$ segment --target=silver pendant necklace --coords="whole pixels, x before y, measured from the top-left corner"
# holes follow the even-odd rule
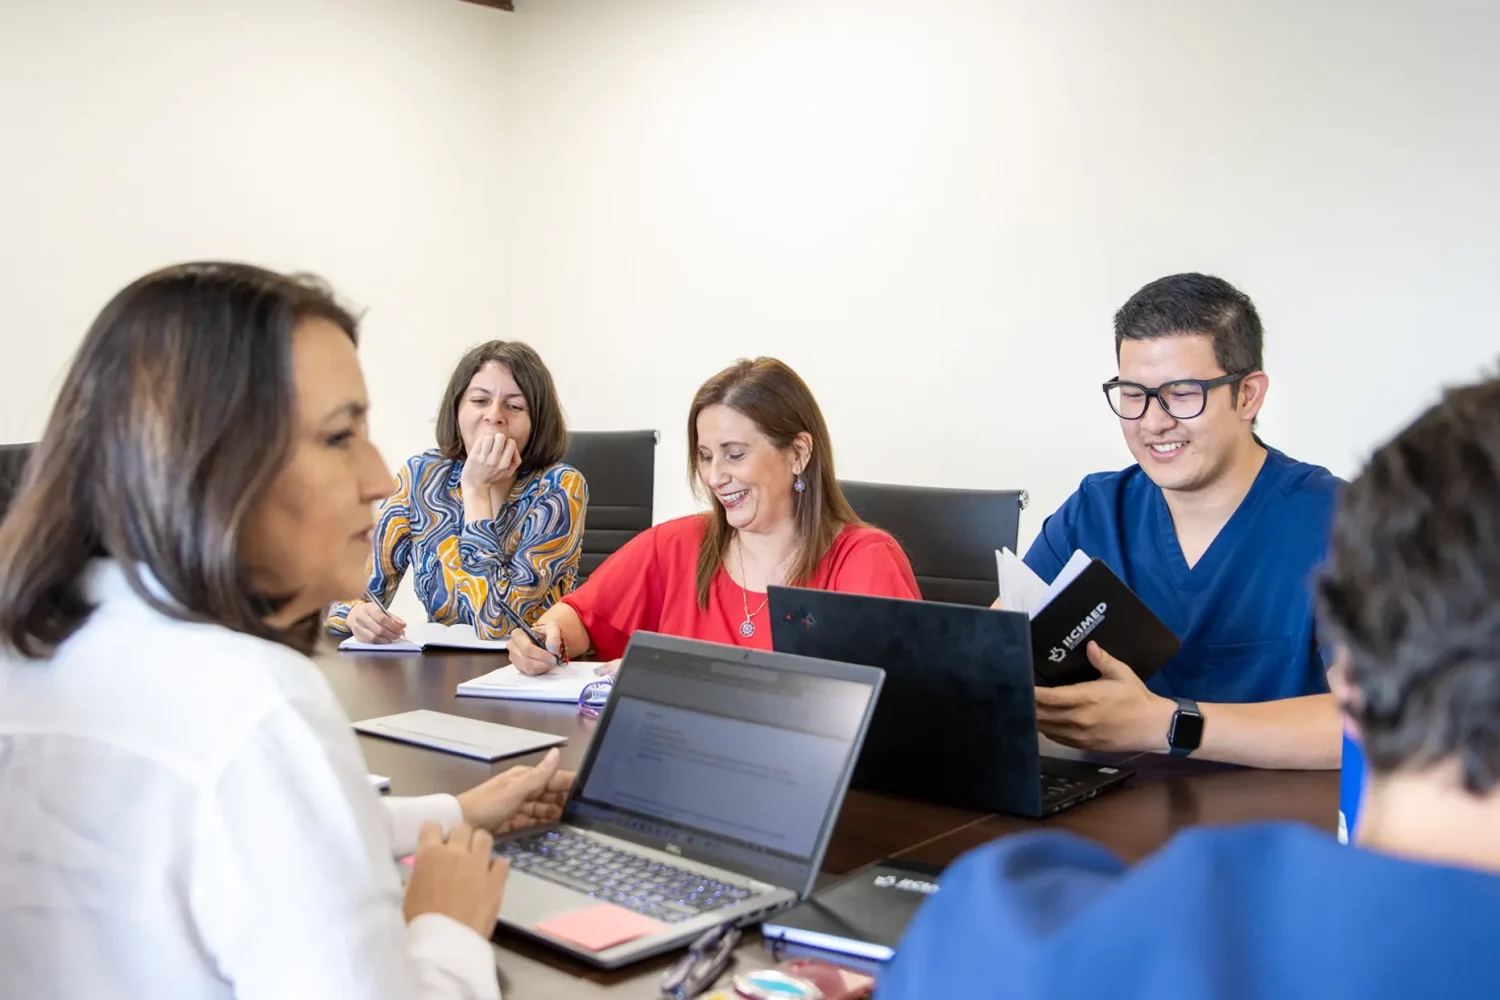
[[[735,537],[736,553],[741,567],[741,579],[742,601],[745,615],[745,619],[739,627],[740,634],[747,639],[754,636],[756,632],[756,627],[753,620],[754,616],[759,614],[766,606],[768,602],[768,596],[754,612],[749,609],[748,600],[748,592],[743,583],[747,580],[742,544],[737,533]]]

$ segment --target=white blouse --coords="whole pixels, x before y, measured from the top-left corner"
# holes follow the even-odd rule
[[[160,614],[134,594],[118,564],[98,562],[88,571],[85,592],[99,608],[49,662],[29,661],[0,650],[0,997],[291,1000],[500,997],[493,951],[484,937],[452,918],[428,913],[406,925],[394,857],[413,849],[421,820],[456,821],[462,814],[452,796],[383,800],[369,786],[363,759],[348,720],[316,665],[295,651],[217,626],[179,622]]]

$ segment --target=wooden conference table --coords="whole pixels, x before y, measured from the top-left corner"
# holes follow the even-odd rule
[[[1128,785],[1042,822],[921,803],[855,790],[849,792],[824,864],[829,875],[840,875],[890,856],[945,864],[969,849],[1008,834],[1041,827],[1068,829],[1098,841],[1132,863],[1155,850],[1183,826],[1290,818],[1331,832],[1337,824],[1338,772],[1257,771],[1148,754],[1127,759],[1137,774]],[[505,664],[504,657],[452,653],[340,653],[329,650],[317,659],[350,718],[355,720],[423,708],[566,736],[561,752],[564,768],[578,768],[596,723],[579,716],[574,705],[456,697],[456,685]],[[496,959],[506,1000],[609,997],[657,1000],[659,978],[671,957],[648,961],[624,970],[603,972],[502,930]],[[359,737],[370,771],[391,777],[393,795],[462,791],[515,764],[536,762],[538,755],[489,764],[377,738]],[[775,964],[768,950],[749,934],[733,967],[741,970]]]

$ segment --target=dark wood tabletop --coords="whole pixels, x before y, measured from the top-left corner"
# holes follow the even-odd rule
[[[847,796],[824,865],[831,878],[892,856],[945,864],[970,849],[1005,835],[1042,828],[1066,829],[1097,840],[1131,863],[1154,851],[1184,826],[1278,819],[1296,820],[1331,832],[1337,826],[1338,772],[1260,771],[1144,753],[1125,761],[1137,775],[1123,788],[1042,821],[972,811],[853,790]],[[457,697],[457,684],[506,664],[503,655],[447,653],[340,653],[329,650],[317,660],[352,721],[423,708],[564,736],[569,740],[561,749],[564,768],[578,767],[596,724],[579,716],[574,705]],[[671,958],[651,960],[618,972],[603,972],[502,930],[498,936],[497,963],[506,1000],[608,997],[656,999],[660,974]],[[487,763],[377,738],[359,736],[369,770],[392,778],[392,795],[460,792],[515,764],[535,763],[539,755]],[[737,968],[754,968],[775,962],[762,944],[749,935],[737,954]]]

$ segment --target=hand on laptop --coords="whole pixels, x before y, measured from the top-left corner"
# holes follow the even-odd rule
[[[1164,751],[1176,703],[1150,691],[1129,666],[1106,652],[1091,640],[1087,647],[1088,660],[1102,674],[1099,679],[1065,686],[1036,688],[1037,718],[1039,731],[1057,742],[1081,749],[1130,752],[1139,751]]]
[[[493,934],[509,865],[502,859],[492,857],[493,837],[488,831],[474,829],[464,822],[454,824],[445,840],[438,822],[422,824],[411,874],[406,888],[403,911],[408,922],[426,913],[439,913],[457,920],[487,939]]]
[[[575,776],[573,772],[559,770],[560,755],[554,747],[536,766],[516,766],[457,796],[463,812],[464,822],[478,829],[501,833],[559,821]]]
[[[557,666],[561,640],[561,632],[557,624],[550,622],[539,622],[533,628],[547,645],[543,649],[533,643],[523,630],[517,629],[511,633],[508,649],[510,661],[521,673],[534,676],[544,674]]]

